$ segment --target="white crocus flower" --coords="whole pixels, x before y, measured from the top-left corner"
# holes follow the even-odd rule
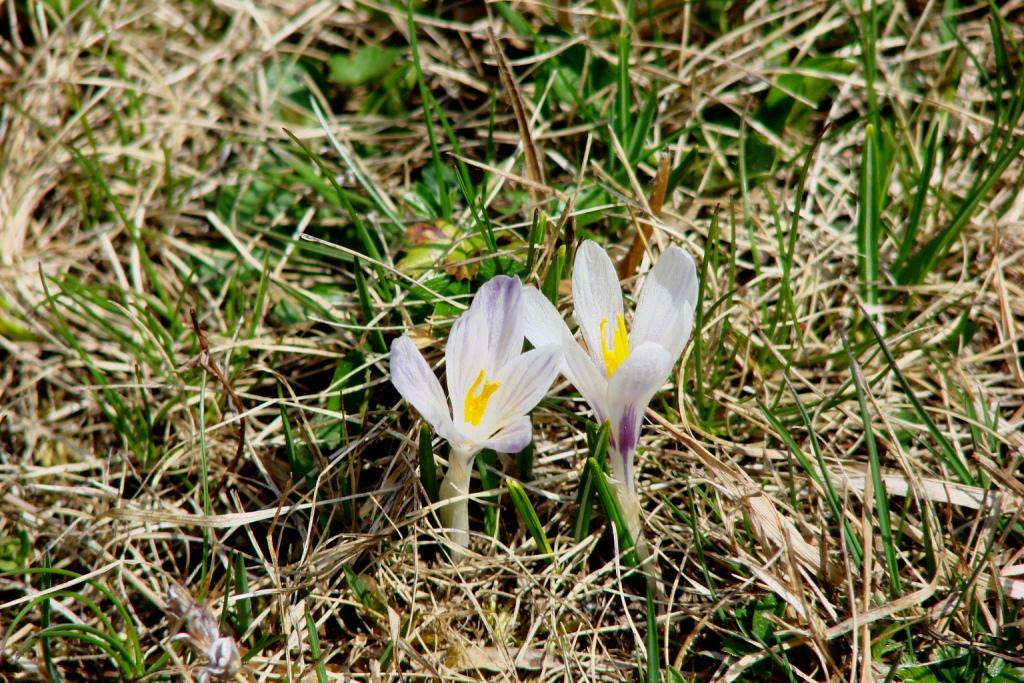
[[[456,320],[451,330],[445,352],[447,384],[450,406],[438,380],[412,341],[405,335],[393,341],[390,354],[391,381],[398,391],[451,446],[448,470],[440,488],[440,499],[452,501],[441,508],[442,523],[453,531],[452,540],[464,546],[469,543],[468,492],[474,456],[484,448],[506,453],[519,452],[531,442],[532,431],[529,413],[547,392],[559,371],[562,351],[560,344],[547,344],[523,353],[523,288],[518,278],[497,275],[481,287],[468,310]]]
[[[564,374],[574,384],[593,411],[598,422],[611,421],[609,451],[611,467],[623,512],[633,539],[641,543],[640,514],[634,478],[633,466],[643,415],[652,397],[663,385],[691,334],[698,287],[694,262],[685,250],[672,245],[665,251],[647,276],[641,290],[630,330],[624,313],[622,293],[614,266],[605,251],[593,241],[586,240],[580,245],[575,256],[572,284],[575,317],[587,350],[581,348],[555,308],[542,293],[531,287],[524,289],[524,308],[527,320],[526,336],[534,345],[561,344],[564,350]]]

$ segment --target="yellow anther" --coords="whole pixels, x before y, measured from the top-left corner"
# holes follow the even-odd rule
[[[601,338],[602,357],[605,364],[608,379],[610,378],[630,353],[628,336],[623,315],[618,313],[613,334],[611,348],[609,348],[607,331],[608,323],[607,317],[601,320],[599,329]]]
[[[479,374],[467,393],[464,405],[464,421],[475,426],[479,426],[481,422],[491,396],[500,386],[499,382],[485,381],[485,370],[480,370]]]

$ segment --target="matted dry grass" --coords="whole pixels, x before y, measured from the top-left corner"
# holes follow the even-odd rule
[[[647,631],[642,592],[619,563],[616,538],[599,514],[589,537],[572,539],[579,475],[586,453],[581,404],[564,384],[535,413],[535,459],[528,491],[555,551],[555,562],[542,555],[504,496],[495,539],[481,533],[486,492],[471,503],[475,541],[467,560],[449,563],[417,471],[418,422],[391,388],[375,331],[388,340],[424,317],[409,277],[395,267],[407,248],[378,208],[422,228],[422,202],[413,197],[432,157],[419,93],[409,86],[400,111],[362,111],[372,87],[335,88],[298,65],[373,43],[408,46],[405,10],[375,3],[84,3],[73,10],[8,0],[0,36],[0,561],[9,572],[0,578],[0,672],[15,677],[132,677],[91,641],[43,629],[61,623],[139,635],[138,674],[195,677],[206,659],[171,638],[182,626],[167,610],[172,584],[203,596],[242,651],[247,679],[637,680]],[[671,384],[650,409],[639,462],[645,521],[660,576],[657,623],[661,661],[689,679],[882,680],[913,654],[920,665],[956,656],[1020,667],[1021,551],[1024,286],[1021,159],[1014,158],[930,277],[873,310],[908,388],[979,481],[974,487],[958,480],[862,321],[856,231],[867,96],[862,67],[831,76],[836,87],[804,127],[775,133],[753,114],[778,75],[829,40],[848,40],[835,54],[858,60],[849,8],[829,3],[750,3],[717,38],[692,6],[635,28],[629,78],[638,91],[658,88],[651,144],[663,139],[674,169],[695,149],[699,159],[656,217],[646,204],[656,167],[646,157],[624,184],[614,180],[624,145],[581,110],[610,121],[614,80],[577,107],[535,107],[555,86],[537,77],[545,57],[584,45],[587,69],[616,55],[615,39],[584,36],[602,21],[619,22],[618,5],[512,3],[531,25],[572,26],[580,37],[555,37],[541,55],[502,18],[470,3],[416,21],[425,80],[452,125],[465,158],[489,165],[486,210],[499,235],[527,229],[534,200],[560,220],[558,200],[602,188],[610,198],[590,227],[621,258],[640,225],[653,225],[652,246],[677,242],[708,263],[700,357],[691,342]],[[920,231],[935,234],[984,172],[983,142],[996,124],[984,79],[995,60],[984,10],[965,12],[955,31],[973,53],[951,93],[936,2],[921,8],[900,4],[880,33],[878,93],[909,157],[927,147],[922,109],[943,117],[940,151]],[[369,320],[357,297],[349,219],[289,133],[319,156],[346,189],[363,192],[298,94],[308,90],[333,112],[331,128],[379,194],[379,207],[358,207],[386,249],[377,260],[358,254],[370,284],[392,283],[394,300],[371,300]],[[855,347],[899,543],[900,590],[894,593],[878,529],[863,418],[843,337]],[[520,133],[498,83],[488,26],[499,36],[522,90],[547,189],[528,199]],[[448,323],[467,296],[451,291],[415,332],[431,362],[440,361]],[[758,132],[782,162],[748,188],[734,138]],[[912,177],[891,176],[885,227],[899,232]],[[820,481],[828,473],[851,533],[868,552],[858,569]],[[487,252],[458,250],[447,265],[473,272]],[[788,281],[795,319],[770,326]],[[294,483],[296,451],[319,472],[311,484]],[[806,150],[821,133],[801,195],[797,191]],[[550,234],[538,258],[547,265],[563,235]],[[799,228],[787,259],[791,210],[799,203]],[[473,224],[473,212],[457,202],[455,225]],[[523,243],[502,239],[501,249],[522,259]],[[745,122],[739,131],[720,123],[727,112]],[[892,238],[882,244],[883,263],[896,257]],[[501,458],[497,469],[514,477],[514,460]],[[49,565],[69,574],[30,572]]]

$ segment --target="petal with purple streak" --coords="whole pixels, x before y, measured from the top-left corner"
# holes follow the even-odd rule
[[[457,437],[444,395],[439,382],[420,352],[408,337],[402,336],[392,341],[390,359],[391,382],[399,392],[441,436],[450,440]]]
[[[486,322],[487,330],[486,348],[487,366],[492,372],[496,372],[522,352],[523,340],[523,330],[521,304],[522,285],[518,277],[499,275],[492,278],[482,286],[475,296],[469,310],[470,314],[480,314]]]
[[[639,437],[642,416],[655,392],[663,385],[674,361],[665,349],[654,343],[645,343],[632,351],[609,381],[607,403],[615,449],[622,457],[621,469],[614,473],[628,490],[633,490],[632,463]]]

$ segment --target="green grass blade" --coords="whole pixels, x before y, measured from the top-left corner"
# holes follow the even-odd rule
[[[787,377],[786,382],[808,434],[809,443],[821,475],[820,482],[824,489],[826,501],[832,513],[843,528],[845,540],[850,553],[859,569],[862,565],[864,552],[859,539],[851,522],[844,513],[839,496],[826,463],[818,441],[818,437],[809,414],[794,387]],[[792,440],[792,438],[781,422],[776,421],[775,426],[780,429]],[[799,446],[793,440],[791,445],[799,450]]]
[[[233,602],[234,621],[235,631],[241,635],[248,632],[253,622],[252,601],[250,597],[239,597]],[[232,563],[234,568],[233,575],[235,594],[244,596],[249,593],[248,577],[243,556],[239,553],[233,553]]]
[[[585,466],[581,472],[579,486],[576,499],[577,511],[573,527],[573,535],[575,540],[580,541],[590,533],[590,526],[595,499],[596,485],[590,468]],[[606,421],[596,430],[592,424],[588,424],[587,437],[590,457],[603,467],[607,457],[607,450],[610,431],[610,423]]]
[[[991,163],[987,165],[987,174],[970,189],[950,223],[910,258],[906,266],[898,274],[898,281],[904,284],[918,284],[932,270],[951,248],[970,221],[977,207],[1002,177],[1011,163],[1019,157],[1024,148],[1024,136],[1020,136]]]
[[[453,210],[451,199],[448,189],[445,185],[445,166],[442,159],[434,128],[433,116],[432,95],[427,87],[423,72],[418,46],[417,30],[412,2],[407,3],[407,28],[408,36],[418,88],[423,104],[423,112],[433,164],[439,189],[439,198],[442,217],[451,223]]]
[[[357,294],[363,318],[363,322],[367,329],[372,348],[379,353],[386,353],[388,349],[380,329],[369,327],[374,318],[373,309],[368,287],[360,259],[356,258],[353,267],[353,271]]]
[[[587,465],[590,470],[599,499],[606,514],[615,526],[618,536],[620,553],[627,566],[632,567],[639,566],[640,562],[635,548],[633,539],[626,523],[616,494],[608,482],[607,477],[600,465],[594,458],[588,458]]]
[[[652,582],[648,582],[646,590],[646,653],[647,657],[646,666],[646,682],[651,683],[657,683],[660,679],[660,651],[657,624],[657,605],[655,597],[655,587]]]
[[[889,497],[882,479],[878,450],[866,397],[867,389],[860,367],[844,334],[843,343],[849,362],[857,396],[865,442],[868,450],[869,468],[873,486],[875,515],[878,520],[880,539],[886,559],[891,583],[891,596],[896,597],[901,591],[901,583],[891,527],[891,518],[889,504]]]
[[[509,494],[522,522],[536,543],[540,551],[546,555],[551,555],[553,551],[534,508],[521,484],[517,480],[509,479],[506,484]]]
[[[566,247],[564,244],[559,246],[552,260],[542,286],[542,293],[557,307],[558,303],[559,287],[566,265]]]
[[[975,477],[971,475],[966,465],[950,442],[940,431],[915,394],[898,366],[895,359],[878,329],[870,319],[866,318],[868,325],[874,336],[891,370],[895,375],[905,395],[911,403],[917,415],[926,426],[929,432],[939,445],[945,463],[954,473],[961,482],[972,486],[977,485]]]
[[[482,489],[495,492],[498,488],[498,479],[495,473],[497,466],[497,455],[493,450],[485,449],[478,454],[475,460],[477,469],[481,482]],[[499,529],[499,514],[500,492],[484,497],[485,504],[483,508],[485,533],[492,538],[497,538]]]
[[[439,486],[430,430],[426,424],[422,424],[419,431],[418,448],[420,475],[421,482],[430,501],[435,504],[439,499]]]
[[[866,128],[861,165],[857,227],[858,251],[857,260],[861,295],[871,314],[875,316],[878,303],[878,290],[880,242],[883,236],[881,224],[880,183],[878,163],[878,144],[875,127],[869,124]]]
[[[370,197],[376,208],[389,218],[396,228],[401,229],[405,224],[392,208],[390,204],[384,200],[375,186],[355,162],[348,150],[339,142],[333,133],[324,113],[316,99],[311,97],[310,106],[329,141],[346,166]],[[334,175],[328,172],[325,176],[339,191],[341,189],[334,179]],[[294,142],[299,140],[287,130],[286,132]],[[317,156],[312,154],[311,159],[320,166]],[[339,198],[345,195],[339,192]],[[367,254],[373,258],[378,258],[371,254]]]
[[[930,188],[930,180],[933,170],[936,157],[939,126],[939,119],[935,118],[932,122],[926,137],[924,157],[923,157],[914,199],[894,264],[894,270],[900,270],[908,259],[917,239],[925,204]]]
[[[309,659],[312,660],[318,683],[327,683],[328,679],[325,663],[321,661],[322,653],[317,626],[315,621],[312,616],[308,603],[305,604],[305,617],[307,629],[307,635],[309,647]]]

